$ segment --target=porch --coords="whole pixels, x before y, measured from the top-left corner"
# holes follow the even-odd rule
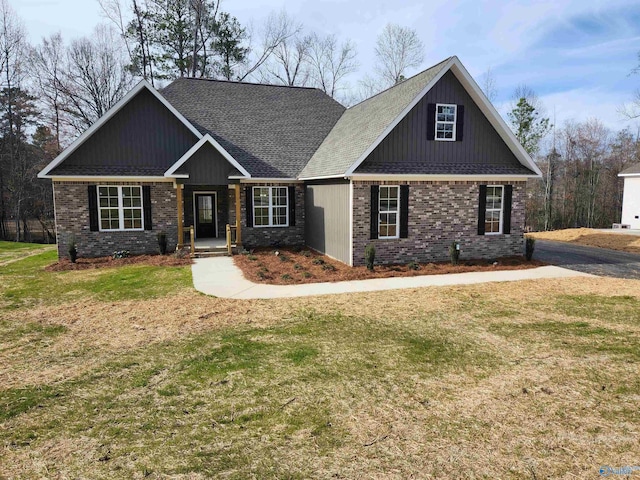
[[[178,250],[186,249],[192,257],[198,257],[220,255],[231,255],[235,249],[241,245],[240,208],[240,184],[218,185],[193,185],[176,183],[177,212],[178,220]]]

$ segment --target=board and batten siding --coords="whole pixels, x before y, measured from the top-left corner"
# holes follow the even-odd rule
[[[228,177],[231,175],[240,175],[236,168],[228,162],[216,148],[209,143],[205,143],[174,173],[179,174],[189,174],[189,178],[184,179],[180,179],[180,183],[195,185],[229,185]]]
[[[170,167],[199,140],[180,120],[148,90],[143,89],[139,93],[80,146],[58,167],[52,171],[53,176],[66,168],[89,167],[108,168],[111,174],[126,174],[127,169],[149,171],[149,174],[160,175]]]
[[[351,220],[350,197],[350,191],[351,187],[349,182],[334,183],[307,184],[305,188],[305,226],[306,242],[308,246],[316,250],[350,265],[350,224]]]
[[[356,173],[402,173],[406,174],[439,173],[429,170],[435,165],[453,166],[460,164],[482,167],[488,165],[504,167],[522,168],[519,162],[453,73],[449,70],[412,109],[374,150],[356,171]],[[427,107],[429,103],[436,104],[440,103],[464,105],[463,141],[443,141],[427,140]]]

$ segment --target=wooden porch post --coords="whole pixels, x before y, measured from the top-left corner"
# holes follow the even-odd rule
[[[178,232],[178,243],[177,248],[182,249],[184,245],[184,236],[183,213],[183,196],[182,185],[176,183],[177,192],[177,196]]]
[[[240,184],[239,183],[235,185],[235,198],[236,220],[236,243],[239,247],[242,243],[241,232],[241,208],[240,199],[241,199]]]

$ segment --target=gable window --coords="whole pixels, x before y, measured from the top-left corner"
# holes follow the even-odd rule
[[[435,140],[450,141],[456,141],[456,127],[457,105],[453,104],[436,104],[436,111],[435,134]]]
[[[288,191],[288,187],[253,187],[253,225],[257,227],[284,227],[289,225]]]
[[[399,190],[399,186],[380,186],[379,191],[379,217],[378,238],[383,239],[390,239],[399,238],[398,222],[400,213]]]
[[[99,225],[101,231],[120,230],[143,230],[143,224],[142,190],[140,186],[98,186],[98,207]]]
[[[503,217],[503,212],[504,186],[487,186],[486,191],[485,222],[485,234],[498,234],[502,233]]]

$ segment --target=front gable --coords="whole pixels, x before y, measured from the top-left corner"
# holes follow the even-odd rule
[[[530,170],[523,166],[451,70],[444,74],[366,158],[354,173],[359,174],[477,174],[481,175],[502,174],[531,174]],[[434,131],[435,107],[439,104],[457,105],[458,122],[455,141],[434,140]]]
[[[56,159],[40,173],[40,176],[162,176],[168,168],[197,142],[201,134],[191,125],[156,92],[144,82],[140,84],[82,135]]]

